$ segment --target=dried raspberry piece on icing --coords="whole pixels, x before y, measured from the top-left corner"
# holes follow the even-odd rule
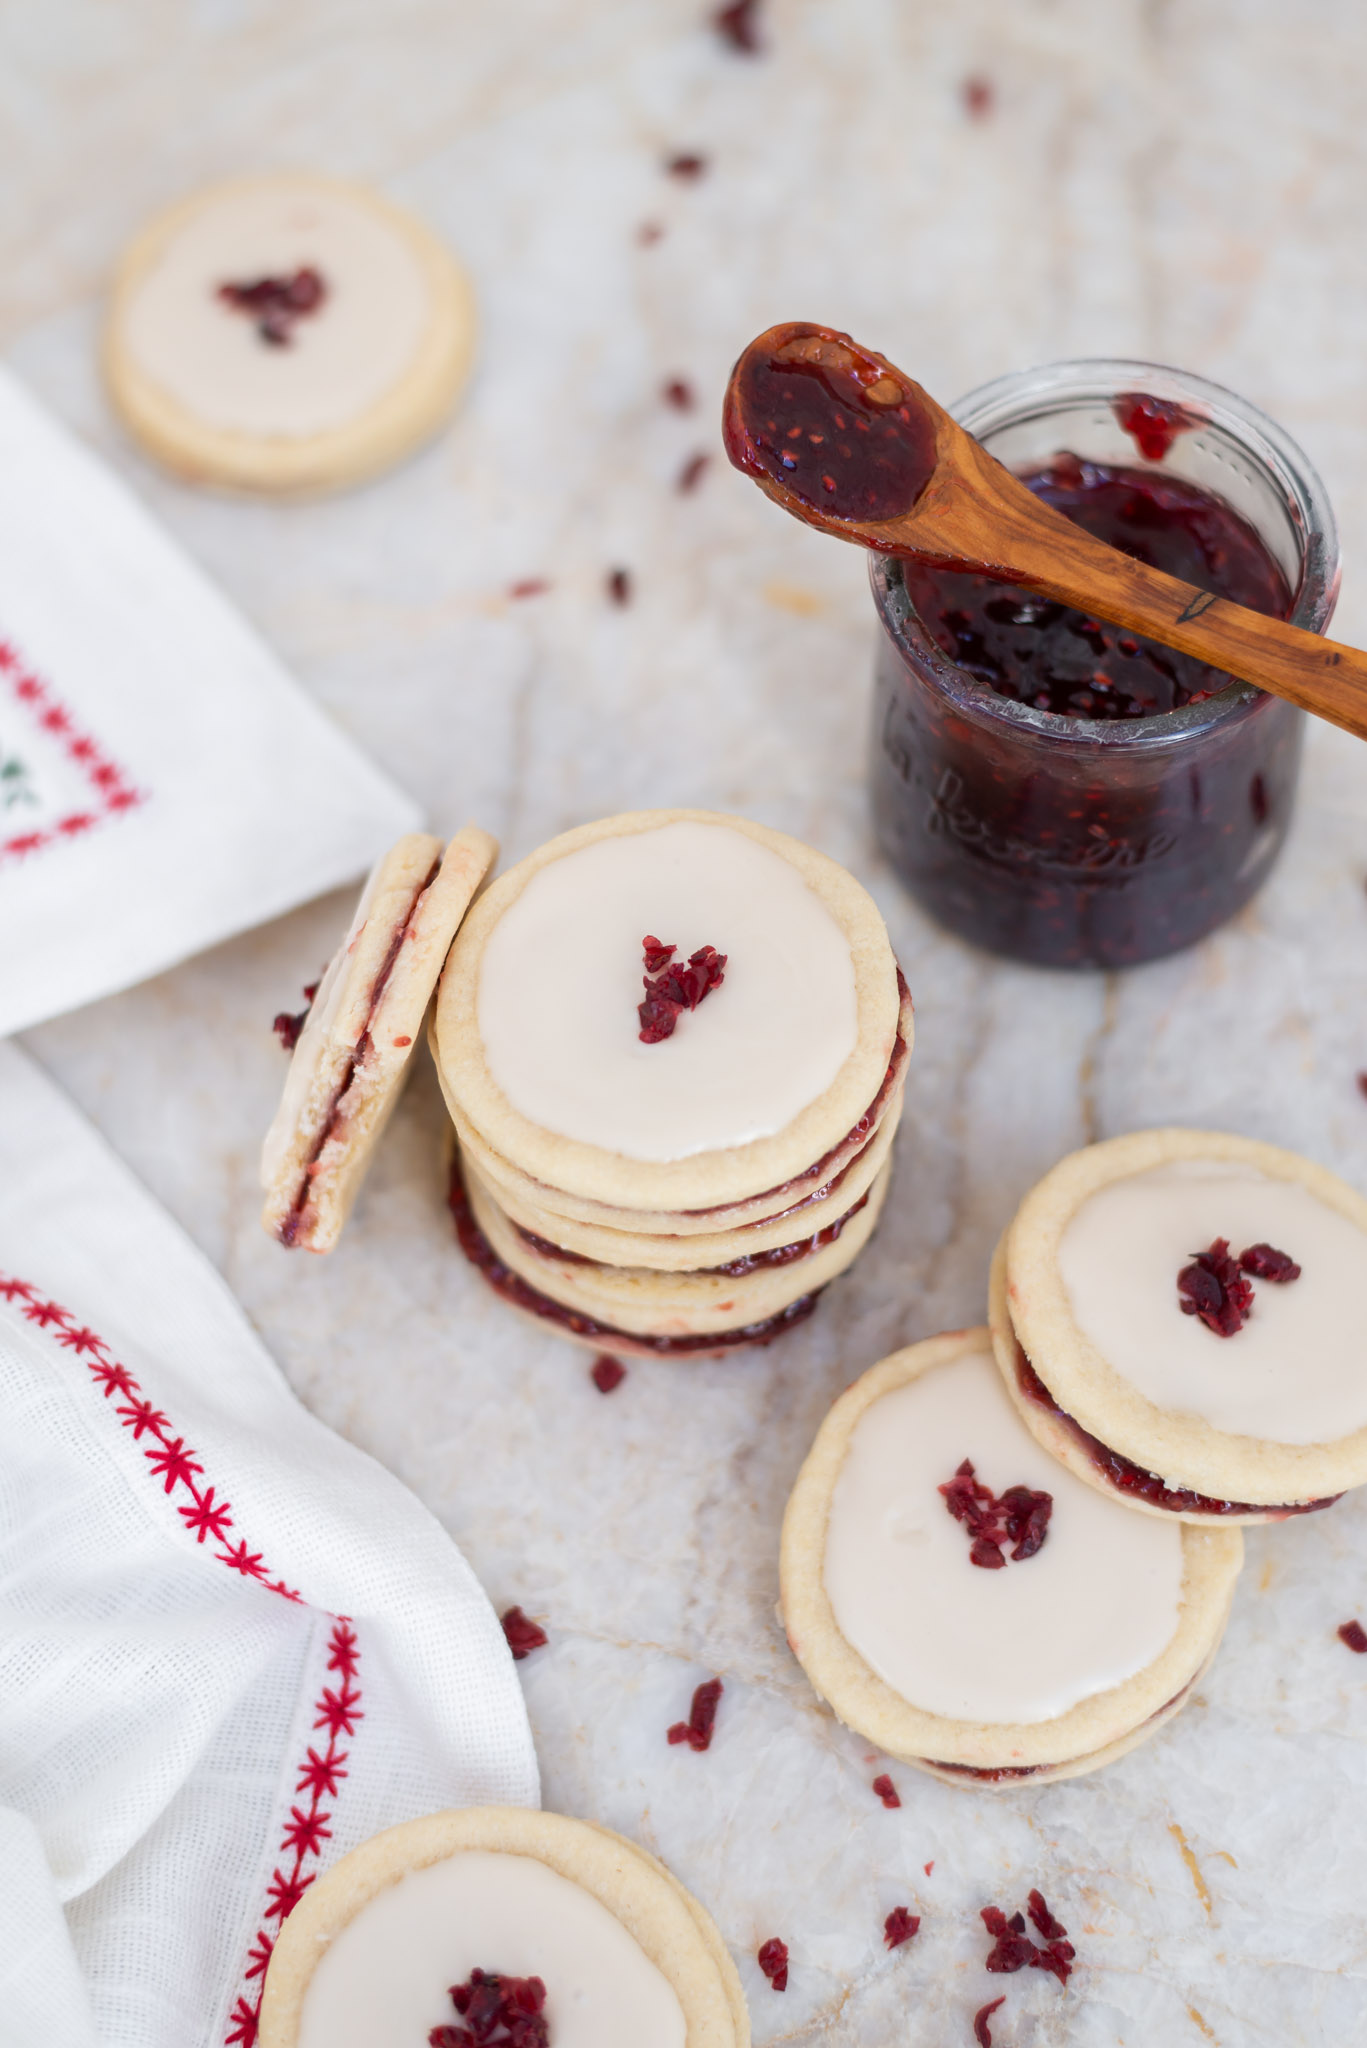
[[[775,1991],[782,1992],[786,1990],[789,1964],[789,1950],[783,1941],[775,1937],[766,1941],[757,1952],[757,1963]]]
[[[255,319],[258,336],[270,346],[283,347],[292,345],[294,327],[299,319],[317,312],[327,298],[327,285],[321,273],[313,266],[302,266],[288,276],[265,276],[247,283],[225,282],[217,287],[217,298],[235,311],[247,313]]]
[[[1218,1237],[1206,1251],[1193,1254],[1192,1261],[1178,1275],[1177,1285],[1182,1313],[1198,1316],[1205,1326],[1221,1337],[1229,1337],[1237,1333],[1249,1316],[1253,1302],[1253,1287],[1240,1271],[1239,1262],[1230,1255],[1228,1240]]]
[[[450,1988],[450,1998],[464,2025],[443,2024],[432,2029],[428,2036],[429,2048],[525,2048],[549,2048],[550,2034],[545,2014],[546,1986],[539,1977],[521,1978],[475,1969],[464,1983]]]
[[[964,1524],[972,1538],[969,1562],[983,1569],[1003,1569],[1007,1562],[1005,1547],[1010,1544],[1012,1561],[1023,1561],[1036,1554],[1045,1540],[1053,1504],[1052,1495],[1019,1485],[1009,1488],[1000,1498],[977,1478],[972,1461],[964,1458],[951,1480],[939,1487],[950,1515]]]
[[[1289,1255],[1261,1241],[1242,1252],[1237,1263],[1245,1274],[1277,1284],[1288,1284],[1299,1278],[1302,1269]]]
[[[992,2038],[988,2022],[992,2016],[1005,2001],[1003,1995],[979,2008],[974,2016],[973,2023],[974,2037],[980,2048],[992,2048]]]
[[[698,1686],[693,1694],[688,1722],[677,1722],[667,1730],[667,1739],[670,1745],[685,1744],[698,1753],[707,1752],[712,1740],[718,1704],[724,1688],[721,1678],[714,1678]]]
[[[907,1908],[898,1905],[887,1916],[884,1923],[885,1945],[890,1951],[915,1937],[920,1928],[920,1917],[911,1914]]]
[[[901,1808],[901,1801],[891,1776],[885,1773],[872,1780],[872,1789],[887,1809]]]
[[[520,1606],[515,1605],[505,1612],[501,1619],[501,1624],[514,1660],[521,1661],[535,1650],[545,1646],[549,1640],[544,1630],[524,1614]]]
[[[682,962],[674,960],[675,946],[648,935],[643,941],[643,957],[647,972],[643,982],[647,995],[638,1008],[641,1042],[658,1043],[672,1035],[681,1012],[696,1009],[706,996],[723,982],[727,956],[706,944]]]

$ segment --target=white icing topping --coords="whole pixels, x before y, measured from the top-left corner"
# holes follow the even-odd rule
[[[1075,1478],[1037,1445],[1017,1415],[985,1350],[942,1365],[875,1401],[860,1417],[834,1490],[826,1537],[824,1583],[841,1634],[898,1694],[923,1710],[958,1720],[993,1724],[1044,1722],[1139,1673],[1159,1656],[1177,1631],[1183,1570],[1181,1527],[1119,1505]],[[971,1539],[938,1491],[965,1457],[972,1461],[977,1479],[999,1495],[1018,1483],[1054,1496],[1046,1540],[1035,1556],[993,1571],[970,1564]]]
[[[402,379],[416,356],[430,308],[429,290],[414,251],[384,219],[341,192],[285,181],[227,190],[188,218],[142,281],[128,307],[126,338],[129,352],[141,370],[190,413],[216,429],[297,439],[345,426],[366,412]],[[216,294],[224,282],[247,284],[310,266],[321,272],[327,291],[321,307],[294,322],[288,347],[263,342],[251,314],[224,304]]]
[[[495,927],[483,952],[477,1017],[490,1073],[516,1111],[551,1131],[640,1160],[669,1161],[775,1134],[827,1090],[855,1046],[858,1027],[854,969],[847,939],[831,913],[788,861],[732,827],[688,821],[589,843],[537,872]],[[677,944],[681,959],[707,943],[728,956],[724,982],[679,1019],[672,1037],[652,1045],[639,1040],[645,934]]]
[[[1062,1233],[1058,1264],[1077,1326],[1118,1374],[1162,1409],[1193,1415],[1226,1432],[1294,1445],[1333,1441],[1367,1425],[1367,1320],[1362,1303],[1367,1274],[1367,1237],[1299,1183],[1272,1178],[1241,1162],[1182,1160],[1107,1185],[1085,1201]],[[1193,1255],[1225,1237],[1234,1256],[1261,1241],[1285,1252],[1302,1267],[1300,1279],[1282,1286],[1253,1278],[1253,1313],[1237,1333],[1225,1339],[1180,1311],[1177,1276]]]
[[[297,2048],[419,2048],[437,2024],[459,2025],[448,1987],[466,1981],[474,1968],[544,1981],[547,1991],[546,2015],[556,2048],[684,2048],[686,2030],[682,2008],[671,1985],[614,1915],[588,1892],[530,1856],[470,1850],[410,1873],[375,1896],[338,1934],[319,1960],[304,1996]]]

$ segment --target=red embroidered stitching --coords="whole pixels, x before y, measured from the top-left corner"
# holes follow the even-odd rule
[[[12,644],[0,639],[0,680],[6,681],[14,698],[34,719],[40,729],[56,738],[87,780],[99,808],[72,811],[50,826],[0,839],[0,860],[24,857],[64,839],[74,838],[145,801],[145,793],[138,790],[91,736],[81,731],[50,685],[27,667]]]
[[[182,1437],[172,1435],[167,1415],[155,1408],[130,1370],[110,1357],[106,1341],[24,1280],[0,1274],[0,1299],[19,1305],[23,1317],[82,1360],[105,1400],[121,1396],[115,1410],[122,1426],[139,1444],[146,1433],[153,1441],[142,1453],[168,1496],[182,1489],[190,1500],[176,1509],[199,1545],[210,1539],[225,1546],[214,1553],[219,1562],[301,1606],[302,1596],[279,1579],[271,1579],[261,1553],[250,1551],[245,1540],[228,1541],[234,1526],[230,1502],[217,1498],[214,1486],[197,1486],[204,1469]],[[322,1803],[337,1796],[349,1754],[341,1739],[353,1737],[363,1713],[357,1674],[361,1650],[350,1617],[334,1617],[328,1640],[327,1672],[337,1678],[314,1702],[313,1730],[327,1729],[322,1752],[310,1745],[294,1790],[307,1796],[307,1804],[292,1806],[281,1836],[277,1862],[269,1880],[263,1922],[284,1922],[318,1872],[304,1866],[321,1856],[333,1814]],[[262,1992],[275,1936],[265,1923],[257,1931],[244,1965],[243,1984],[258,1988],[240,1993],[230,2014],[224,2048],[255,2048]]]

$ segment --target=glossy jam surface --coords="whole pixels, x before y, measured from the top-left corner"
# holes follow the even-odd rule
[[[936,449],[933,424],[914,387],[904,386],[881,361],[833,330],[796,324],[772,331],[748,349],[737,364],[727,398],[723,428],[729,457],[739,469],[778,481],[804,503],[841,519],[885,521],[911,510],[935,471]]]
[[[953,661],[1000,696],[1072,719],[1135,719],[1160,715],[1223,690],[1230,678],[1210,665],[1046,598],[982,575],[945,572],[908,562],[904,572],[907,591],[934,640]],[[1204,491],[1177,477],[1083,462],[1067,453],[1024,479],[1036,495],[1097,538],[1140,561],[1261,612],[1285,618],[1293,601],[1284,577],[1249,524]]]
[[[1293,706],[1271,696],[1249,696],[1202,719],[1201,702],[1226,688],[1229,678],[1205,665],[1027,592],[982,578],[894,563],[877,571],[884,630],[879,651],[871,786],[880,841],[891,862],[927,909],[948,929],[992,951],[1046,966],[1111,969],[1161,957],[1198,941],[1240,909],[1266,878],[1286,834],[1298,772],[1303,717]],[[1108,468],[1062,455],[1025,480],[1061,511],[1107,541],[1220,595],[1285,615],[1292,606],[1285,579],[1253,530],[1215,497],[1163,472]],[[1154,728],[1156,718],[1186,706],[1195,730]]]

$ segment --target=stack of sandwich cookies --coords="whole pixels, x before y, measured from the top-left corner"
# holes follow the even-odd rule
[[[272,493],[323,491],[357,481],[407,454],[442,423],[469,371],[475,327],[470,286],[444,246],[415,219],[364,188],[299,172],[240,179],[197,193],[148,225],[125,256],[116,282],[105,341],[105,366],[112,398],[131,430],[177,474],[216,485]]]
[[[462,1246],[508,1299],[588,1343],[627,1351],[709,1353],[768,1338],[809,1312],[821,1287],[850,1264],[874,1228],[885,1195],[912,1031],[911,1008],[876,907],[846,871],[798,842],[747,821],[699,811],[631,813],[562,836],[498,880],[463,923],[443,978],[434,1017],[433,1050],[460,1147],[452,1197]]]
[[[1023,1427],[996,1371],[986,1328],[934,1338],[886,1358],[846,1391],[826,1419],[790,1497],[781,1539],[782,1612],[790,1644],[816,1690],[842,1720],[888,1753],[951,1783],[1005,1785],[1081,1775],[1120,1757],[1176,1715],[1209,1662],[1223,1633],[1244,1550],[1240,1530],[1140,1516],[1082,1483],[1045,1453]]]
[[[264,1143],[262,1162],[265,1228],[284,1246],[326,1252],[335,1246],[377,1141],[396,1104],[423,1021],[456,930],[497,855],[497,843],[477,826],[466,826],[445,847],[431,834],[408,834],[376,864],[363,889],[349,932],[321,978],[295,1044],[280,1106]]]
[[[1267,1522],[1319,1509],[1367,1479],[1367,1334],[1362,1311],[1362,1276],[1367,1270],[1367,1201],[1339,1179],[1292,1152],[1226,1134],[1174,1129],[1132,1134],[1069,1155],[1029,1193],[1005,1235],[994,1260],[990,1313],[998,1365],[1022,1418],[1034,1437],[1081,1479],[1149,1515],[1207,1522]]]
[[[655,1860],[606,1828],[515,1808],[475,1808],[438,1814],[389,1830],[352,1852],[312,1885],[282,1927],[270,1960],[260,2018],[259,2048],[413,2048],[414,2043],[506,2038],[556,2048],[745,2048],[751,2038],[743,1991],[718,1929],[697,1901]]]

